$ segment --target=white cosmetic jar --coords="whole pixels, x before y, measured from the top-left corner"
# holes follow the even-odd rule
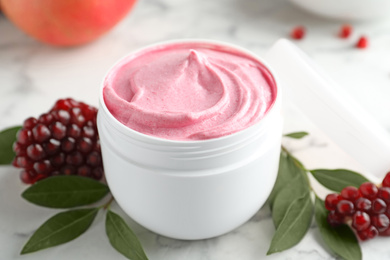
[[[110,189],[120,207],[133,219],[141,225],[154,232],[172,238],[190,240],[210,238],[224,234],[240,226],[252,217],[266,201],[273,187],[277,174],[282,132],[281,93],[274,74],[266,63],[254,54],[239,47],[224,43],[206,40],[188,40],[160,43],[137,51],[143,51],[154,46],[184,42],[214,46],[218,45],[224,48],[231,48],[247,54],[262,63],[269,71],[273,77],[276,89],[276,99],[265,115],[258,123],[236,133],[218,138],[195,141],[176,141],[149,136],[133,130],[124,125],[113,116],[105,105],[102,88],[100,92],[98,119],[97,123],[100,138],[105,174]]]

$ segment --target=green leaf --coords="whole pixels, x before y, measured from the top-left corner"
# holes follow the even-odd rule
[[[148,259],[139,241],[136,236],[133,232],[121,217],[112,211],[108,210],[106,218],[106,232],[110,242],[113,247],[119,252],[129,259],[134,260],[146,260]]]
[[[86,205],[96,202],[103,198],[109,191],[109,188],[104,184],[90,178],[77,176],[56,176],[47,178],[40,181],[33,185],[23,192],[22,197],[34,204],[46,207],[55,208],[69,208]]]
[[[267,255],[283,251],[292,247],[301,241],[307,232],[310,226],[312,217],[313,207],[309,190],[305,195],[299,198],[295,199],[292,203],[288,208],[284,217],[277,229],[272,239],[270,247],[267,253]]]
[[[16,136],[17,132],[21,129],[21,126],[18,126],[14,127],[8,128],[0,132],[0,165],[6,165],[11,164],[12,161],[15,156],[15,154],[13,151],[13,144],[16,140]]]
[[[348,225],[343,225],[335,228],[330,226],[327,221],[328,210],[326,209],[322,200],[316,197],[315,204],[315,219],[322,237],[325,242],[330,249],[336,254],[344,259],[349,260],[358,260],[362,259],[362,255],[360,247],[355,235]]]
[[[286,134],[283,136],[292,138],[296,139],[300,139],[308,135],[308,133],[306,132],[296,132],[292,133]]]
[[[42,225],[38,229],[32,236],[26,244],[22,250],[21,254],[25,254],[30,253],[47,248],[62,244],[72,240],[78,237],[88,229],[92,223],[98,211],[98,208],[93,208],[89,209],[81,209],[64,212],[59,213],[54,216],[48,220]]]
[[[349,170],[341,169],[330,170],[324,169],[318,169],[316,170],[312,170],[310,171],[317,181],[324,186],[329,189],[340,193],[342,189],[348,186],[353,186],[358,188],[362,183],[370,181],[358,173]]]
[[[301,163],[296,159],[290,155],[283,151],[282,151],[280,155],[279,167],[277,179],[275,183],[274,187],[268,199],[269,204],[272,210],[272,208],[277,194],[283,189],[285,185],[289,184],[295,177],[299,175],[306,174]]]
[[[288,210],[290,205],[293,204],[296,200],[306,196],[307,193],[310,192],[310,187],[308,182],[303,174],[299,174],[278,193],[275,199],[272,210],[272,216],[275,227],[278,228],[281,222],[284,218]]]

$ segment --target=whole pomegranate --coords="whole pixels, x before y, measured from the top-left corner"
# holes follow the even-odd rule
[[[51,45],[60,46],[72,46],[87,43],[96,39],[116,25],[130,10],[133,6],[136,0],[0,0],[0,5],[4,13],[13,23],[27,34],[40,41]]]

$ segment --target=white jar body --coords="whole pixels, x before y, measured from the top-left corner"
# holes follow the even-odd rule
[[[238,142],[229,149],[220,149],[221,142],[217,139],[197,142],[207,144],[205,149],[203,145],[197,146],[195,142],[183,142],[173,143],[168,141],[168,147],[161,146],[161,139],[155,144],[156,150],[149,149],[155,139],[151,139],[143,143],[126,136],[110,122],[110,118],[103,109],[99,109],[98,120],[98,125],[102,148],[103,160],[107,181],[116,200],[123,210],[138,223],[151,230],[162,235],[179,239],[202,239],[217,236],[230,231],[241,225],[254,215],[265,202],[273,187],[277,174],[282,131],[282,121],[279,102],[276,102],[266,118],[259,124],[249,128],[240,133],[243,136],[255,135],[244,142]],[[222,143],[229,144],[229,137]],[[214,149],[212,141],[217,141]],[[184,156],[179,156],[181,149]]]

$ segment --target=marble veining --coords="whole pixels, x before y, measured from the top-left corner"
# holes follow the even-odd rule
[[[129,52],[157,41],[186,38],[204,38],[226,41],[247,48],[262,56],[278,38],[287,37],[292,27],[299,24],[306,26],[308,30],[305,39],[296,43],[316,61],[349,94],[354,98],[386,128],[390,131],[390,43],[390,19],[363,23],[354,23],[354,34],[348,39],[342,40],[335,35],[343,22],[321,18],[302,11],[285,0],[200,0],[139,0],[134,10],[113,30],[97,41],[77,48],[61,49],[40,44],[15,28],[4,16],[0,14],[0,128],[17,125],[28,116],[36,116],[49,109],[56,99],[69,96],[96,105],[101,79],[114,62]],[[115,203],[111,208],[122,215],[137,234],[150,260],[256,260],[260,259],[273,260],[291,259],[308,260],[336,259],[323,244],[317,226],[313,223],[304,239],[292,249],[270,256],[266,255],[274,230],[270,210],[266,205],[246,223],[232,232],[216,238],[198,241],[181,241],[160,236],[145,229],[126,216]],[[59,211],[37,207],[26,202],[19,196],[26,187],[19,182],[18,170],[3,165],[0,169],[0,260],[24,259],[28,260],[99,259],[125,259],[109,245],[104,229],[104,213],[99,213],[91,228],[81,237],[67,244],[24,256],[18,254],[28,238],[40,224]],[[309,168],[336,168],[341,167],[364,172],[360,165],[341,150],[291,104],[285,106],[285,121],[284,132],[308,131],[311,135],[302,140],[283,139],[283,144]],[[380,238],[362,244],[363,259],[390,259],[389,238]],[[358,50],[352,47],[362,33],[370,37],[370,47],[365,50]],[[322,197],[327,191],[320,190]]]

